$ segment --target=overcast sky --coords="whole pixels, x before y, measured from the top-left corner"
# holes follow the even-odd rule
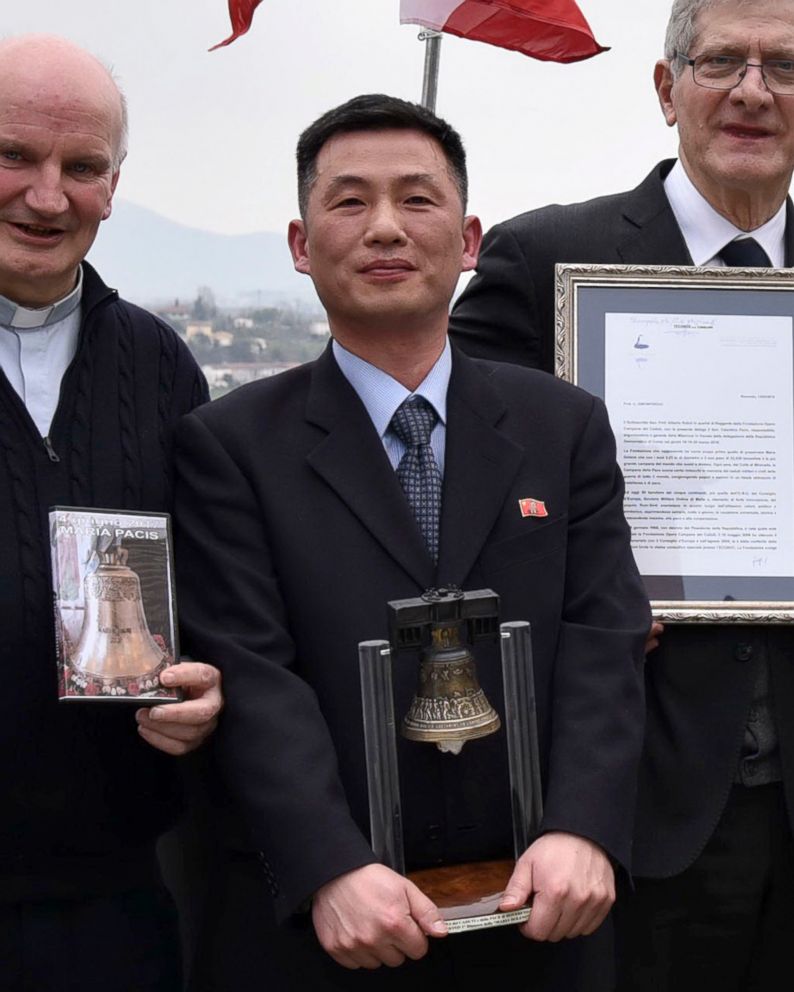
[[[399,0],[262,0],[249,33],[227,48],[210,53],[206,50],[230,32],[225,0],[26,0],[3,5],[2,30],[7,34],[48,31],[69,37],[110,62],[128,95],[131,119],[130,153],[123,168],[118,194],[184,224],[227,233],[285,229],[295,209],[293,152],[298,132],[320,113],[358,93],[382,91],[413,100],[420,99],[424,48],[415,25],[399,25]],[[675,135],[663,122],[652,84],[653,63],[661,54],[669,0],[578,0],[598,40],[613,50],[582,63],[566,66],[544,63],[496,47],[444,36],[437,111],[461,131],[469,153],[472,210],[488,225],[521,211],[550,202],[566,202],[635,186],[659,158],[675,154]]]

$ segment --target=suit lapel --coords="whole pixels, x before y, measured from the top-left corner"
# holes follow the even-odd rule
[[[664,190],[663,181],[675,161],[669,160],[659,164],[641,184],[628,194],[622,211],[625,224],[618,238],[617,250],[622,262],[626,264],[671,265],[693,265],[692,260]]]
[[[393,558],[423,589],[433,585],[434,567],[414,518],[380,440],[362,403],[339,369],[329,347],[315,364],[306,409],[307,420],[324,430],[325,435],[307,455],[307,461],[357,517],[362,524]]]
[[[790,198],[786,200],[786,223],[784,237],[784,266],[789,267],[794,266],[794,207]]]
[[[447,426],[438,577],[440,585],[463,585],[502,509],[509,488],[523,459],[524,450],[496,429],[506,410],[496,390],[488,380],[488,372],[473,360],[453,348],[453,367],[447,402]]]

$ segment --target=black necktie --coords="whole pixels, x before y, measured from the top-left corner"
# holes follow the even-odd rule
[[[752,238],[744,238],[730,242],[719,252],[719,256],[724,261],[726,266],[733,267],[771,267],[772,263],[764,249]]]
[[[390,425],[395,434],[406,447],[405,451],[396,470],[397,477],[406,495],[433,561],[437,561],[438,553],[442,479],[430,443],[430,437],[438,418],[436,411],[423,397],[417,396],[403,402],[393,416]]]

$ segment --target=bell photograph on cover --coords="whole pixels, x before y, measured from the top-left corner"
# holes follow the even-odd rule
[[[50,512],[50,534],[60,700],[133,700],[137,703],[179,701],[181,692],[161,686],[159,675],[179,657],[173,579],[173,561],[169,514],[149,514],[55,506]]]

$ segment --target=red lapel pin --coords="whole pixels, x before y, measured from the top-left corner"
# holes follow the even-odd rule
[[[520,510],[522,517],[548,517],[548,512],[544,501],[531,498],[523,498],[518,501]]]

